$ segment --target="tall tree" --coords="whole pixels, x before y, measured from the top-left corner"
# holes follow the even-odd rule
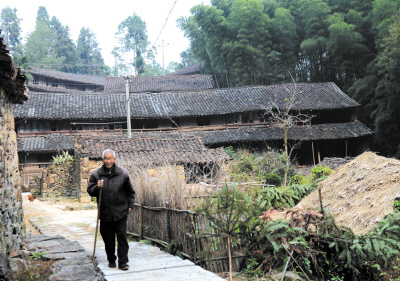
[[[29,62],[35,66],[44,68],[53,69],[57,70],[60,65],[65,61],[65,56],[58,57],[56,53],[52,49],[55,39],[55,34],[48,25],[43,19],[39,19],[37,23],[34,31],[27,35],[27,41],[25,47],[25,53],[29,60]]]
[[[237,0],[233,3],[231,13],[228,18],[230,31],[238,38],[228,45],[231,49],[228,56],[232,58],[235,71],[242,74],[242,80],[239,84],[243,85],[256,83],[255,78],[258,72],[262,70],[266,65],[266,56],[270,51],[271,44],[269,31],[271,22],[269,16],[263,13],[264,7],[260,1],[256,0]]]
[[[76,68],[74,64],[77,62],[76,47],[73,41],[70,37],[70,31],[68,26],[63,26],[57,18],[53,16],[49,24],[50,29],[52,30],[54,35],[54,39],[53,43],[51,47],[54,53],[58,57],[65,57],[64,65],[58,69],[61,71],[70,72],[77,72]]]
[[[133,15],[128,17],[119,24],[118,31],[114,34],[118,42],[118,46],[114,47],[113,52],[112,52],[115,58],[115,63],[121,73],[129,74],[130,73],[137,76],[144,72],[145,59],[151,58],[151,54],[149,54],[149,44],[146,27],[146,23],[135,13]]]
[[[299,40],[296,31],[296,26],[294,17],[289,9],[279,7],[274,12],[272,22],[272,50],[268,56],[270,68],[270,75],[275,77],[272,81],[277,82],[284,81],[287,77],[287,70],[294,71],[298,59],[299,47]]]
[[[93,31],[88,28],[82,28],[79,35],[76,48],[78,59],[78,73],[92,75],[105,75],[109,73],[109,67],[105,65],[104,60],[101,54],[101,50],[98,45],[96,37]]]
[[[17,10],[16,8],[12,9],[8,6],[7,6],[1,10],[0,17],[0,26],[2,30],[3,35],[5,39],[4,43],[8,45],[6,46],[12,51],[21,41],[21,37],[20,33],[21,33],[20,23],[21,19],[19,18],[18,17]]]
[[[40,6],[38,9],[36,20],[36,23],[40,21],[42,21],[48,25],[49,25],[50,21],[50,18],[46,8],[44,6]]]
[[[199,63],[199,59],[194,55],[190,47],[184,51],[180,53],[180,57],[182,66],[182,68],[185,68]]]

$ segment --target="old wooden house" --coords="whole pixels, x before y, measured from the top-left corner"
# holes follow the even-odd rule
[[[309,123],[299,122],[289,130],[288,139],[293,142],[301,141],[302,145],[297,151],[295,156],[300,164],[310,164],[326,157],[341,156],[354,156],[368,149],[368,137],[374,133],[357,120],[356,111],[360,105],[340,90],[334,83],[288,84],[269,86],[251,86],[220,89],[214,88],[211,77],[200,76],[205,89],[198,89],[201,85],[194,81],[191,75],[182,76],[178,78],[171,76],[167,79],[154,77],[138,78],[131,81],[129,100],[133,135],[141,136],[146,135],[164,138],[171,138],[192,136],[201,137],[204,144],[211,147],[231,146],[238,147],[249,147],[261,153],[270,148],[281,149],[283,141],[283,130],[281,124],[272,122],[266,114],[267,110],[273,108],[283,108],[294,87],[299,94],[293,109],[294,114],[300,112],[313,117]],[[22,105],[15,105],[18,135],[22,144],[28,136],[31,142],[46,135],[55,133],[67,135],[91,135],[118,134],[122,137],[126,135],[126,101],[123,78],[107,78],[104,94],[92,93],[49,93],[31,92],[29,101]],[[20,149],[20,157],[28,162],[39,161],[39,153]],[[176,79],[170,84],[168,79]]]
[[[103,92],[106,81],[106,77],[99,76],[83,75],[39,68],[33,67],[25,72],[33,76],[33,80],[29,82],[29,91],[34,92],[53,92],[66,93],[86,91],[89,92]]]
[[[52,168],[43,170],[39,175],[41,179],[31,186],[35,195],[48,197],[65,196],[76,198],[80,198],[82,202],[90,202],[90,197],[86,191],[88,181],[91,173],[102,165],[101,157],[104,150],[110,148],[116,151],[117,164],[127,168],[130,173],[141,171],[147,173],[147,177],[155,184],[159,181],[166,167],[173,170],[182,182],[191,182],[206,181],[220,178],[226,171],[226,163],[230,158],[223,148],[212,149],[205,147],[200,137],[160,138],[155,137],[123,138],[114,135],[92,136],[75,136],[49,135],[45,137],[38,137],[43,142],[39,143],[32,138],[25,138],[25,143],[21,145],[22,149],[28,149],[27,146],[36,147],[35,151],[47,152],[58,148],[54,144],[61,144],[72,149],[75,154],[76,161],[68,166],[67,170],[73,170],[72,181],[67,181],[60,175],[55,173]],[[47,141],[49,148],[43,148]]]

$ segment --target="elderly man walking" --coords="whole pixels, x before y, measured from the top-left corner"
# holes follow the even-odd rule
[[[128,173],[126,169],[115,164],[116,160],[115,152],[109,148],[102,152],[103,163],[102,167],[94,171],[91,175],[88,184],[87,192],[93,197],[97,197],[97,202],[99,202],[99,192],[102,187],[100,213],[100,233],[104,242],[108,261],[108,265],[111,269],[116,267],[115,245],[115,236],[117,236],[118,248],[117,246],[118,265],[119,269],[125,270],[129,270],[128,259],[128,253],[129,247],[126,233],[127,217],[128,213],[132,211],[135,198],[135,194]]]

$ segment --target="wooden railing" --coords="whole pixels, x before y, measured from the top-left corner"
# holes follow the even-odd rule
[[[178,245],[180,254],[204,268],[213,272],[226,272],[229,270],[228,265],[228,255],[226,238],[215,230],[207,219],[189,210],[180,210],[163,207],[150,207],[139,204],[135,204],[134,209],[128,216],[127,230],[129,234],[143,239],[150,240],[164,247],[173,242]],[[232,260],[233,258],[232,270],[237,272],[241,270],[245,255],[239,244],[235,244],[232,248],[233,252]]]
[[[32,177],[35,176],[40,176],[41,174],[42,173],[37,171],[35,172],[31,172],[26,168],[33,168],[44,169],[52,165],[54,163],[50,162],[43,162],[41,163],[31,163],[19,164],[19,168],[21,180],[21,184],[25,185],[29,185],[29,183]]]
[[[199,126],[177,127],[158,128],[142,129],[132,129],[131,132],[133,133],[142,132],[140,133],[153,132],[158,132],[179,131],[183,132],[198,131],[219,130],[230,129],[234,129],[242,127],[255,127],[253,126],[262,127],[266,127],[273,126],[269,123],[247,123],[245,124],[235,124],[217,125]],[[18,132],[18,136],[24,137],[33,136],[41,136],[53,134],[55,133],[67,135],[95,135],[100,133],[103,134],[105,133],[110,134],[126,134],[128,129],[112,129],[114,130],[106,129],[101,130],[67,130],[53,131],[31,132]]]

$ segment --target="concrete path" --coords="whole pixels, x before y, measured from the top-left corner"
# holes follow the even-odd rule
[[[136,242],[130,242],[129,259],[130,270],[126,271],[108,268],[104,245],[100,235],[98,235],[96,251],[96,257],[98,261],[98,266],[105,275],[106,280],[111,281],[133,280],[182,281],[186,280],[197,281],[219,281],[224,280],[213,273],[203,269],[188,260],[183,260],[162,251],[156,247]],[[27,200],[27,194],[23,193],[23,206],[26,217],[30,217],[31,223],[38,228],[41,233],[48,235],[59,235],[71,240],[79,242],[88,254],[92,255],[96,223],[97,210],[68,211],[64,211],[65,205],[53,204],[49,202],[41,202],[37,200],[31,202]]]

